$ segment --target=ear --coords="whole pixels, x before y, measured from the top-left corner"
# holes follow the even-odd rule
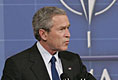
[[[47,31],[43,30],[45,29],[40,29],[39,32],[41,39],[46,41],[47,39],[47,33],[48,35]]]

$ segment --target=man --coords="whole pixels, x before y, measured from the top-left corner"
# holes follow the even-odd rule
[[[35,37],[38,41],[34,44],[34,46],[9,58],[6,61],[3,73],[2,80],[96,80],[91,74],[87,72],[86,68],[82,63],[80,58],[79,55],[75,54],[71,52],[66,51],[68,47],[70,36],[69,28],[70,24],[67,16],[65,11],[59,8],[55,7],[44,7],[37,11],[33,18],[33,19],[32,23]]]

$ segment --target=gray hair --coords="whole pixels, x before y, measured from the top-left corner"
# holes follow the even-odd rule
[[[56,15],[66,15],[66,12],[62,9],[55,7],[44,7],[42,8],[36,12],[34,16],[33,17],[32,24],[34,32],[35,38],[40,41],[41,38],[39,34],[39,30],[42,29],[43,29],[49,32],[52,26],[53,26],[52,17]]]

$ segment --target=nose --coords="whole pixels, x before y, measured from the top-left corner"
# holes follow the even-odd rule
[[[65,32],[65,37],[70,38],[70,32],[68,28],[67,28]]]

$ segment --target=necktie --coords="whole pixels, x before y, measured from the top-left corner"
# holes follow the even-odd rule
[[[60,80],[59,77],[58,73],[56,69],[55,64],[56,58],[53,56],[51,59],[51,68],[52,76],[52,80]]]

